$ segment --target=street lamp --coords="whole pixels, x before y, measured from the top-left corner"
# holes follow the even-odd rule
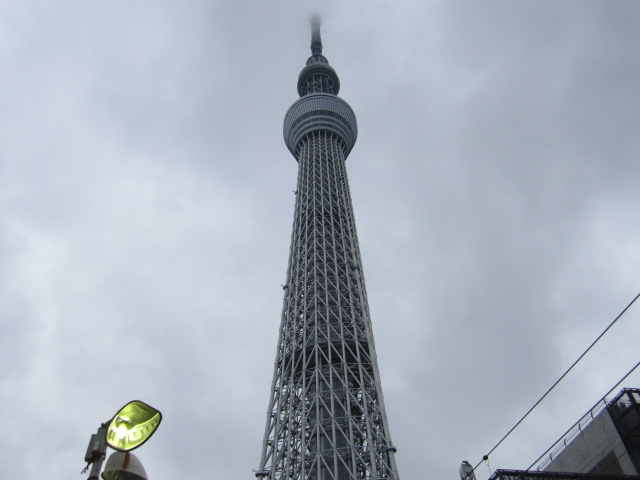
[[[117,412],[112,419],[102,424],[98,429],[97,433],[91,436],[85,459],[87,466],[85,472],[91,464],[91,470],[88,480],[99,480],[100,471],[106,455],[107,446],[118,451],[109,457],[104,474],[102,474],[103,480],[146,480],[146,474],[139,460],[130,451],[140,446],[152,436],[162,420],[161,412],[143,402],[137,400],[128,403]]]

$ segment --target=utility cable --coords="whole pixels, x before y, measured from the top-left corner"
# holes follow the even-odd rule
[[[636,296],[590,345],[579,357],[562,375],[523,416],[500,440],[488,453],[484,455],[482,460],[473,468],[473,472],[484,461],[488,459],[489,455],[495,451],[502,443],[525,419],[564,378],[581,360],[591,349],[623,315],[633,304],[640,296],[640,292]]]
[[[635,366],[614,385],[589,411],[592,411],[611,394],[614,390],[618,388],[620,384],[624,381],[640,366],[640,361]],[[529,471],[535,465],[561,441],[571,430],[577,426],[584,417],[584,416],[575,423],[564,433],[554,443],[527,468]]]

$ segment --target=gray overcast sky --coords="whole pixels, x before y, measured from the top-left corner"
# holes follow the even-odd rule
[[[6,0],[0,3],[0,363],[0,464],[6,478],[79,479],[89,436],[126,401],[137,397],[163,410],[165,418],[155,437],[137,452],[151,479],[251,479],[259,460],[279,325],[298,166],[282,142],[282,119],[296,95],[296,79],[309,54],[309,12],[322,12],[324,52],[341,77],[341,96],[353,106],[359,121],[359,140],[347,161],[387,409],[401,478],[456,479],[460,460],[478,461],[640,290],[640,162],[640,4],[636,1],[324,1],[68,1]],[[632,308],[580,365],[490,459],[490,468],[525,468],[638,362],[640,304]],[[623,385],[640,386],[639,372]],[[484,464],[477,472],[480,480],[490,475]]]

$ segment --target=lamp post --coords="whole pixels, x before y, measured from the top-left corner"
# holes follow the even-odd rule
[[[128,452],[139,447],[151,437],[159,425],[162,419],[162,415],[159,411],[145,403],[137,400],[128,403],[123,407],[107,422],[103,423],[91,437],[85,457],[88,466],[82,471],[86,471],[91,464],[91,469],[88,480],[99,480],[100,474],[108,446],[118,451],[112,455],[107,463],[108,470],[103,473],[103,480],[110,480],[118,478],[136,480],[142,479],[146,480],[146,475],[142,466],[135,456]]]

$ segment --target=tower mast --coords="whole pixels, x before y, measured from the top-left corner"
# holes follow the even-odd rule
[[[357,139],[357,125],[354,112],[348,104],[338,96],[340,85],[338,75],[321,52],[320,17],[311,18],[312,33],[311,54],[299,76],[297,86],[300,98],[289,108],[284,121],[284,141],[299,164],[294,221],[282,316],[261,459],[256,476],[261,480],[399,480],[384,406],[353,211],[345,166],[345,161]]]

